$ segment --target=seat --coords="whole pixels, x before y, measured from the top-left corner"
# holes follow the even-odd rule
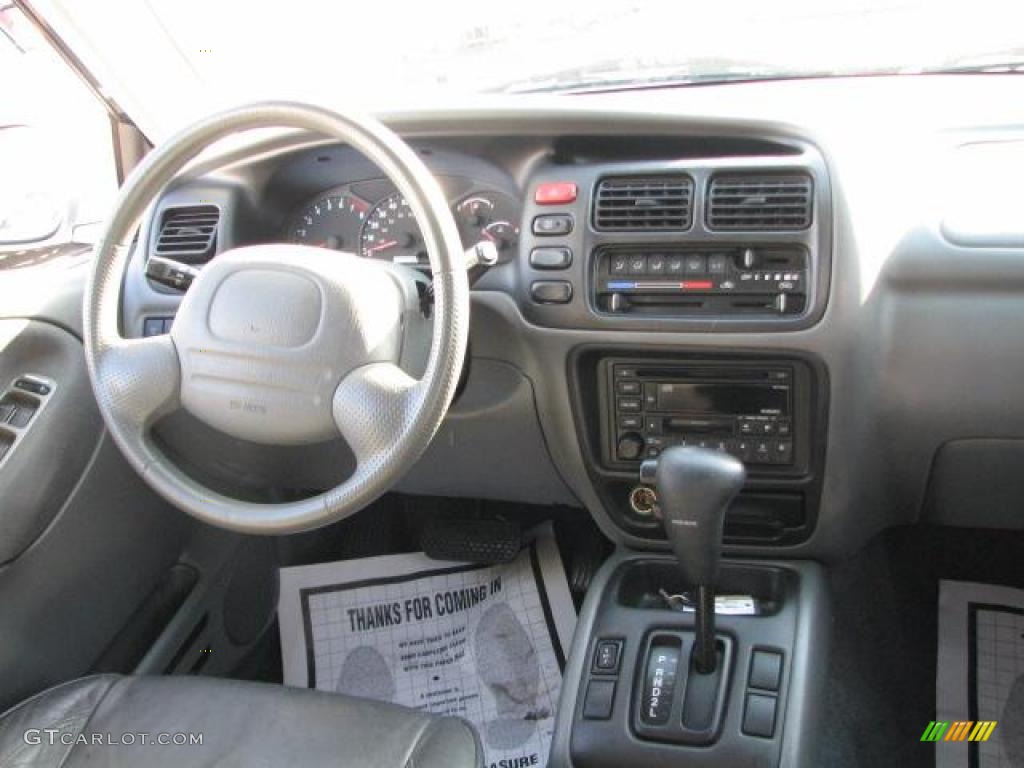
[[[100,675],[71,681],[43,692],[0,715],[0,767],[71,768],[78,766],[131,766],[197,768],[204,766],[330,766],[348,768],[477,768],[483,763],[482,750],[473,727],[458,718],[434,716],[386,703],[276,685],[197,677],[135,677]]]

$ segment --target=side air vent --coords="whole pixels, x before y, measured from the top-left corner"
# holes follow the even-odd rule
[[[594,224],[596,229],[604,231],[675,231],[689,229],[691,225],[693,190],[693,181],[687,176],[657,176],[653,177],[618,177],[602,179],[597,188],[594,205]]]
[[[190,263],[202,263],[208,261],[215,254],[219,216],[219,209],[212,205],[204,205],[169,209],[163,213],[161,227],[156,249],[158,255]]]
[[[725,175],[712,177],[707,204],[707,226],[713,230],[740,231],[767,231],[802,230],[810,226],[812,215],[812,180],[803,174],[773,175]]]

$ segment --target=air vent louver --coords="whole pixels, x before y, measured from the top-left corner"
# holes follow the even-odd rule
[[[599,183],[596,193],[594,207],[594,225],[599,231],[664,231],[689,229],[691,222],[693,183],[689,176],[657,177],[624,177],[606,178]]]
[[[742,175],[716,176],[711,181],[707,205],[707,224],[711,230],[745,231],[767,231],[802,230],[810,226],[812,215],[812,180],[803,174],[787,175]]]
[[[203,205],[169,209],[163,213],[161,230],[156,247],[156,254],[189,263],[200,263],[208,261],[215,254],[219,216],[219,209],[212,205]]]

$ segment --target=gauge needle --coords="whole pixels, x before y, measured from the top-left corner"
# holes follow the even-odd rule
[[[365,250],[368,253],[373,253],[398,245],[398,240],[391,240],[378,244]]]

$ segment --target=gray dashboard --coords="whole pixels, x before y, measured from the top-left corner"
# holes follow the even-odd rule
[[[523,100],[398,112],[381,117],[415,145],[449,192],[454,205],[476,190],[493,190],[521,204],[517,246],[474,287],[468,387],[429,452],[404,480],[403,490],[585,506],[611,538],[634,547],[659,547],[659,542],[620,525],[594,468],[600,461],[586,434],[592,411],[579,361],[585,350],[683,360],[796,360],[813,372],[813,428],[799,490],[808,511],[805,535],[777,542],[733,541],[728,551],[839,557],[885,526],[927,517],[949,524],[1020,526],[1013,460],[1023,452],[1024,416],[1018,388],[1024,365],[1017,329],[1024,315],[1024,244],[1018,223],[967,210],[979,177],[974,145],[983,144],[990,177],[998,180],[1000,163],[1017,163],[1024,129],[1020,80],[948,77],[737,85],[584,98]],[[124,327],[141,335],[146,317],[173,316],[178,297],[147,282],[142,271],[165,210],[206,202],[220,208],[217,250],[287,236],[289,218],[322,192],[380,178],[373,168],[347,150],[304,135],[282,134],[204,156],[154,204],[126,279]],[[598,311],[591,285],[600,248],[624,242],[643,251],[650,246],[799,245],[807,255],[808,303],[793,315],[619,317]],[[814,181],[814,219],[810,227],[786,234],[715,234],[704,225],[702,189],[715,173],[732,170],[804,172]],[[695,180],[694,226],[678,234],[611,235],[594,227],[590,209],[594,188],[603,177],[682,173]],[[546,213],[531,196],[539,183],[576,181],[580,195],[564,209],[575,225],[557,244],[572,249],[573,262],[557,279],[572,283],[571,297],[564,305],[536,301],[530,286],[552,274],[531,264],[530,252],[548,238],[533,234],[533,219]],[[303,486],[314,487],[344,469],[343,446],[311,450]],[[213,443],[211,464],[228,467],[263,447]],[[796,480],[764,475],[759,489],[768,495],[797,488]]]

